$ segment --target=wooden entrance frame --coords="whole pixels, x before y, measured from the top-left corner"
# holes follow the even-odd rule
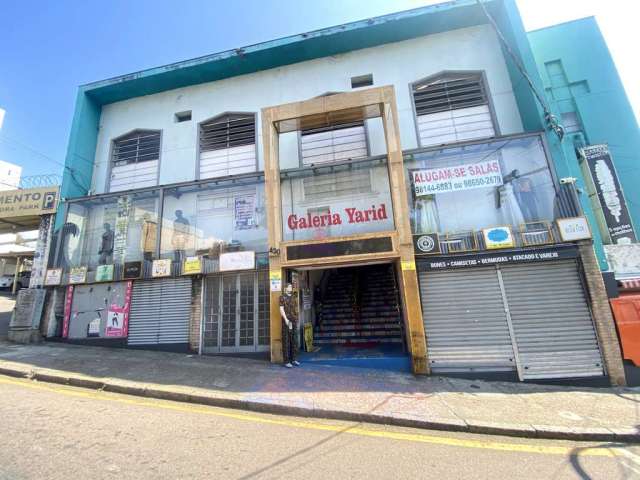
[[[383,86],[374,88],[319,97],[304,101],[262,108],[262,127],[265,170],[270,279],[271,287],[285,277],[284,270],[288,268],[323,265],[329,268],[347,263],[351,264],[375,259],[393,262],[397,272],[407,344],[410,351],[413,372],[417,374],[429,374],[427,351],[409,217],[409,208],[398,122],[397,106],[393,86]],[[388,172],[395,227],[393,231],[317,240],[287,242],[283,241],[282,223],[281,184],[279,162],[279,134],[317,125],[332,118],[347,121],[363,120],[380,116],[383,123],[388,160]],[[327,243],[343,240],[360,240],[378,238],[382,236],[390,237],[392,241],[392,251],[381,254],[348,255],[337,257],[290,261],[286,258],[286,246],[323,242]],[[282,338],[279,300],[281,292],[270,289],[270,338],[271,362],[282,363]]]

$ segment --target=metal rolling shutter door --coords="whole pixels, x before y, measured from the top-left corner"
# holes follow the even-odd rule
[[[128,345],[150,345],[188,343],[189,339],[189,329],[191,294],[191,278],[185,277],[151,281],[142,281],[134,282],[129,326]]]
[[[507,298],[520,362],[522,379],[562,378],[596,376],[603,375],[603,364],[593,323],[575,261],[567,261],[539,264],[500,266]]]
[[[433,272],[423,271],[419,274],[424,323],[428,347],[428,355],[433,372],[475,371],[482,372],[515,370],[515,359],[500,286],[495,268],[484,268],[464,269],[442,272]]]

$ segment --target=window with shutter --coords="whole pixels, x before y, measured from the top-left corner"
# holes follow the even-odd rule
[[[160,146],[161,138],[160,131],[137,130],[115,140],[113,144],[111,173],[110,178],[109,191],[113,192],[153,186],[157,185],[160,153]]]
[[[352,123],[326,126],[301,131],[301,155],[303,165],[315,165],[364,157],[368,156],[366,133],[363,121]]]
[[[308,201],[326,201],[342,197],[372,192],[371,174],[369,169],[363,170],[353,170],[337,173],[332,173],[307,177],[303,179],[303,183],[304,199]]]
[[[255,134],[256,136],[255,114],[225,114],[206,121],[199,125],[199,179],[213,178],[256,171]]]
[[[458,74],[454,73],[445,73],[413,84],[413,97],[417,119],[419,142],[421,146],[437,145],[467,140],[492,137],[496,135],[489,104],[487,90],[483,80],[483,76],[479,73]]]

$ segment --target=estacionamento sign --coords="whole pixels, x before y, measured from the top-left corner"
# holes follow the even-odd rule
[[[23,216],[35,216],[55,213],[56,209],[59,192],[58,187],[44,187],[44,188],[13,190],[0,192],[0,218],[7,218]]]

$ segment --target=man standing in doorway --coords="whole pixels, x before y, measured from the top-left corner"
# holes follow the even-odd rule
[[[286,368],[291,368],[294,366],[300,366],[300,362],[296,361],[296,355],[295,334],[297,327],[298,318],[294,303],[293,288],[291,284],[287,284],[284,294],[280,296],[280,312],[282,320],[282,334],[283,360]]]

